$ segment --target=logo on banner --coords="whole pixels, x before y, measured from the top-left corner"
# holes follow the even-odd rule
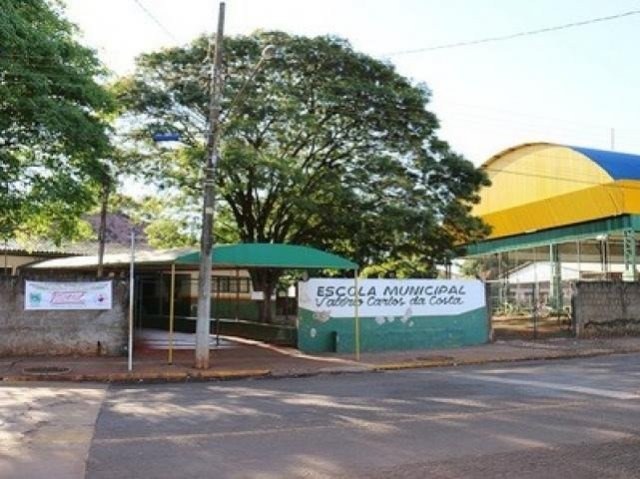
[[[30,293],[29,296],[29,300],[31,305],[36,306],[40,306],[40,305],[42,301],[42,297],[41,293]]]

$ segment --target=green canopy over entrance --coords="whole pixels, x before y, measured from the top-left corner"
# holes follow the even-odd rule
[[[244,244],[221,245],[214,246],[212,254],[212,263],[217,267],[264,268],[303,269],[357,269],[358,265],[339,256],[309,247],[295,245],[259,243],[242,243]],[[176,258],[175,263],[179,265],[196,264],[200,263],[200,251],[194,251],[183,254]]]
[[[358,264],[336,255],[309,247],[284,244],[249,243],[218,245],[214,246],[212,254],[212,267],[217,269],[224,268],[239,269],[258,268],[295,269],[332,269],[353,270],[358,269]],[[200,260],[200,251],[192,249],[178,249],[161,251],[140,251],[135,254],[135,264],[139,266],[168,266],[173,264],[183,268],[198,267]],[[49,260],[27,266],[36,269],[62,269],[77,270],[96,269],[99,258],[95,255],[64,258]],[[128,268],[131,258],[129,253],[105,254],[104,261],[105,268]]]

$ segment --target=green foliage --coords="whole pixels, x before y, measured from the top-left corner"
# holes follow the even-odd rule
[[[460,271],[463,276],[471,278],[491,279],[488,277],[485,278],[484,272],[488,269],[487,268],[483,261],[476,259],[467,259],[461,264]]]
[[[151,246],[159,249],[192,246],[197,245],[198,233],[193,227],[192,215],[185,215],[180,201],[172,198],[161,199],[157,197],[145,197],[137,211],[133,213],[132,217],[137,218],[137,222],[144,224],[144,231]]]
[[[369,266],[365,267],[362,271],[361,275],[368,278],[396,278],[400,279],[413,278],[436,278],[438,273],[434,266],[422,258],[413,256],[414,257],[404,257],[396,259],[392,259]]]
[[[185,225],[177,225],[175,221],[165,218],[161,218],[148,225],[145,229],[149,244],[153,247],[161,249],[168,248],[192,246],[196,244],[196,238],[181,232],[180,227]]]
[[[310,245],[348,256],[363,265],[400,268],[400,276],[433,275],[434,263],[445,261],[459,250],[460,244],[481,238],[488,232],[480,220],[470,216],[470,206],[478,200],[477,189],[488,182],[483,172],[455,153],[436,134],[439,122],[426,108],[431,94],[425,85],[415,85],[395,71],[393,66],[354,51],[346,41],[332,37],[301,38],[274,31],[225,39],[225,63],[226,77],[223,106],[223,142],[217,173],[217,191],[223,214],[234,220],[235,234],[243,242],[284,242]],[[198,206],[201,201],[201,170],[208,99],[206,76],[207,40],[202,36],[186,47],[162,50],[139,57],[135,75],[121,80],[115,88],[123,106],[124,123],[134,125],[129,134],[139,142],[131,154],[145,164],[147,177],[168,188],[174,188]],[[265,63],[239,99],[234,100],[268,43],[278,47],[278,57]],[[153,145],[149,140],[153,131],[180,131],[184,145],[174,148]]]
[[[516,268],[519,264],[517,260],[509,257],[508,253],[503,253],[499,254],[494,254],[478,258],[468,259],[464,261],[460,268],[463,275],[468,277],[479,278],[483,280],[494,280],[499,279],[509,272]]]
[[[90,183],[96,180],[101,170],[97,159],[106,155],[109,150],[105,124],[98,118],[97,112],[109,109],[112,105],[112,97],[94,79],[104,73],[93,51],[82,46],[75,40],[76,28],[64,19],[60,2],[41,0],[0,0],[0,237],[43,235],[57,242],[83,233],[78,218],[95,199]]]

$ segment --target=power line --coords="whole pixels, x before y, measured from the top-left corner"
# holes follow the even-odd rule
[[[480,167],[478,168],[487,172],[507,174],[517,176],[542,179],[545,180],[553,180],[577,184],[592,186],[602,186],[613,189],[640,190],[640,185],[634,185],[630,184],[620,185],[615,183],[617,180],[607,183],[592,180],[582,179],[578,179],[574,177],[567,177],[540,173],[520,171],[516,171],[498,168],[486,167]]]
[[[561,130],[577,133],[586,129],[593,130],[606,129],[608,133],[612,125],[590,123],[548,116],[541,116],[520,111],[506,110],[488,106],[466,104],[439,100],[438,103],[450,110],[445,113],[441,112],[438,118],[441,124],[444,118],[450,117],[482,120],[492,122],[499,122],[514,125],[524,126],[531,130],[540,127],[546,127],[558,129],[558,125],[562,125]],[[78,77],[78,73],[74,71],[64,71],[60,65],[48,65],[30,61],[29,65],[46,69],[25,72],[5,72],[5,77],[0,79],[0,84],[7,83],[21,83],[15,78],[22,77],[30,77],[38,81],[42,77],[51,78],[65,78],[73,79]],[[616,125],[616,131],[639,132],[640,128]],[[408,113],[415,113],[424,111],[429,105],[425,105],[421,107],[403,109]],[[107,78],[111,75],[99,71],[92,74],[101,78]],[[18,57],[18,55],[7,55],[0,52],[0,58],[13,56]],[[73,86],[71,83],[55,82],[59,85]],[[483,113],[477,113],[470,111],[463,113],[464,110],[478,110]],[[522,118],[527,120],[511,120],[507,118]],[[434,113],[433,109],[427,111]],[[47,69],[55,70],[50,72]]]
[[[488,167],[482,167],[481,165],[480,169],[488,172],[495,173],[509,174],[511,175],[542,179],[547,180],[554,180],[578,184],[583,184],[593,186],[614,186],[609,183],[604,183],[592,180],[582,179],[578,179],[574,177],[565,177],[556,175],[539,173],[522,171],[517,171],[505,169]],[[640,186],[625,185],[625,188],[629,186],[629,189],[639,189]],[[618,187],[620,186],[614,185]]]
[[[428,47],[395,51],[382,55],[387,57],[418,53],[462,47],[494,42],[502,41],[546,33],[584,26],[596,23],[606,22],[640,14],[640,10],[632,10],[625,12],[612,15],[574,22],[532,30],[519,32],[505,35],[490,37],[474,40],[456,42]]]
[[[178,39],[164,24],[160,22],[140,0],[133,0],[144,12],[152,21],[170,37],[175,41],[179,43]]]
[[[454,101],[444,100],[440,98],[433,103],[445,106],[449,109],[454,110],[464,110],[487,111],[501,116],[520,117],[547,123],[551,121],[557,124],[563,123],[570,124],[584,128],[610,128],[610,124],[599,124],[582,121],[578,121],[574,119],[561,118],[553,116],[545,116],[535,113],[531,113],[521,110],[518,111],[510,109],[506,109],[493,106],[475,104],[463,103]]]

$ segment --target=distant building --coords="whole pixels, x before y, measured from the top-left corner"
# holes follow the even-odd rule
[[[14,240],[3,242],[0,243],[0,274],[6,276],[15,275],[20,267],[40,261],[71,256],[74,254],[50,243],[41,242],[31,245],[20,244]]]
[[[532,305],[534,294],[537,292],[541,305],[549,302],[551,292],[552,272],[552,264],[548,262],[525,263],[505,273],[501,279],[490,281],[492,285],[504,284],[507,290],[509,302],[521,305]],[[601,263],[569,263],[563,262],[561,268],[563,303],[569,305],[573,291],[572,284],[577,281],[608,280],[622,280],[622,274],[625,266],[621,264],[612,264],[610,271],[603,271]],[[498,288],[492,288],[493,292]]]

